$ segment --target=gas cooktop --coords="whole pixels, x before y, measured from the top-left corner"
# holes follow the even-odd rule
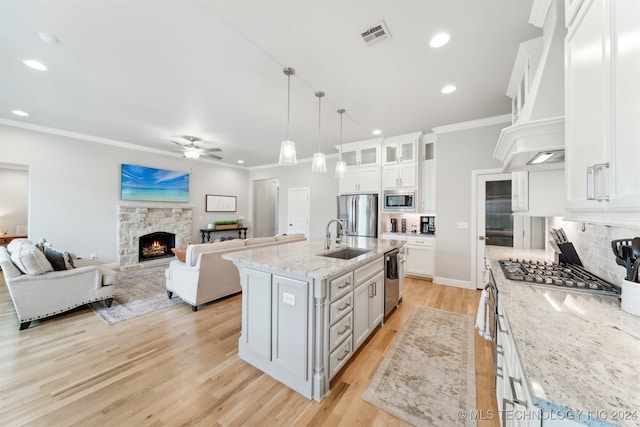
[[[558,288],[589,292],[599,294],[615,296],[620,295],[621,291],[619,287],[608,282],[596,276],[580,266],[573,264],[567,264],[563,263],[557,264],[539,261],[519,260],[508,259],[499,261],[499,264],[504,273],[505,277],[510,280],[525,282],[531,285],[539,285]]]

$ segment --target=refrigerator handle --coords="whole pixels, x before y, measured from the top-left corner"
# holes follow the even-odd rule
[[[358,229],[356,229],[359,218],[358,217],[358,204],[357,197],[353,197],[352,201],[353,205],[353,209],[352,234],[355,235],[357,230]]]

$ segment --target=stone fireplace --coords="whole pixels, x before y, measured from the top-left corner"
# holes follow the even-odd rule
[[[167,262],[165,258],[172,256],[171,247],[180,247],[187,246],[191,241],[192,218],[192,208],[162,208],[140,207],[126,207],[120,206],[117,208],[118,214],[118,263],[121,269],[138,267],[146,263],[157,261]],[[142,260],[144,241],[142,247],[139,239],[149,235],[157,237],[161,236],[172,235],[168,242],[160,241],[156,238],[151,241],[150,246],[144,251],[149,255],[166,251],[160,246],[170,246],[165,249],[168,253],[161,256],[152,256]]]

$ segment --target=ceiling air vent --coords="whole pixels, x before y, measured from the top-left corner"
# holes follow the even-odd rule
[[[360,32],[361,36],[365,42],[369,46],[374,44],[391,38],[391,35],[384,21],[382,20],[368,27]]]

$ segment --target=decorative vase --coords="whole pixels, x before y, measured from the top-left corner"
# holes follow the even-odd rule
[[[209,229],[213,229],[214,228],[213,223],[212,225],[211,223],[207,225],[208,230]]]

